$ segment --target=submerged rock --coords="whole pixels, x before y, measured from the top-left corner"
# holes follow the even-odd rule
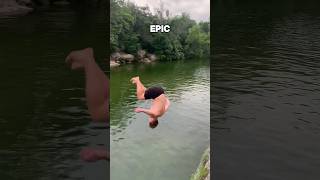
[[[134,60],[134,56],[132,54],[128,54],[122,53],[120,56],[120,60],[121,62],[124,61],[124,63],[132,63]]]
[[[145,58],[146,54],[146,51],[144,50],[138,50],[137,55],[138,59],[141,59]]]
[[[120,58],[121,56],[119,52],[114,52],[116,53],[112,53],[110,57],[110,61],[120,62]]]
[[[114,67],[120,66],[120,64],[114,61],[110,61],[110,66],[111,68]]]
[[[191,176],[190,180],[210,180],[210,148],[208,148],[204,153],[202,156],[200,163],[195,173]]]
[[[147,56],[149,60],[150,58],[150,61],[156,61],[157,59],[157,58],[155,54],[149,54],[148,52]]]
[[[138,50],[137,53],[137,57],[140,62],[144,62],[155,61],[157,58],[155,54],[147,53],[147,51],[145,50]]]
[[[152,61],[151,60],[147,58],[144,58],[140,60],[140,62],[145,63],[151,63]]]
[[[130,63],[134,62],[147,63],[151,63],[157,60],[157,58],[155,54],[147,53],[147,51],[145,50],[138,50],[136,56],[136,58],[134,55],[125,53],[123,52],[115,52],[110,55],[110,66],[114,67],[119,65],[122,64]]]

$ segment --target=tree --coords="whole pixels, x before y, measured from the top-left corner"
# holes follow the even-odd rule
[[[190,16],[188,14],[184,13],[180,16],[177,16],[170,20],[171,29],[173,30],[172,33],[174,33],[178,38],[182,45],[184,46],[186,45],[185,42],[188,32],[188,29],[195,25],[196,23],[194,20],[190,19]]]
[[[210,33],[210,23],[208,22],[200,22],[199,25],[201,30],[205,33]]]
[[[188,34],[186,41],[187,44],[185,48],[185,53],[187,57],[203,57],[209,55],[210,48],[209,50],[210,43],[210,39],[208,34],[202,31],[200,25],[194,25],[193,27],[189,29]]]

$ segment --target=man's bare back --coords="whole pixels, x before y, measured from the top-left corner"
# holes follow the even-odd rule
[[[143,112],[149,116],[149,123],[150,127],[155,128],[158,124],[158,117],[160,117],[168,110],[170,103],[168,99],[164,94],[164,90],[160,87],[153,87],[146,89],[139,79],[139,77],[133,77],[131,80],[132,83],[136,85],[136,91],[137,99],[141,100],[152,99],[152,104],[150,108],[151,109],[137,108],[136,107],[135,112],[139,112],[137,113]]]
[[[168,108],[170,103],[166,96],[163,94],[161,94],[161,95],[157,97],[157,98],[152,101],[152,106],[151,104],[150,110],[154,111],[155,113],[156,111],[159,116],[157,117],[160,117],[166,112]]]

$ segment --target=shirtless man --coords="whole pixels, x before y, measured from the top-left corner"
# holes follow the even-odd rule
[[[96,122],[103,122],[108,124],[109,118],[109,82],[107,77],[97,64],[94,58],[93,48],[85,48],[87,49],[72,51],[66,58],[66,63],[69,64],[72,70],[83,70],[85,74],[85,87],[86,99],[88,110],[92,120]],[[109,160],[109,153],[106,148],[84,148],[80,154],[83,160],[90,162],[93,162],[99,160]]]
[[[153,128],[157,127],[158,123],[158,117],[160,117],[167,111],[170,104],[170,102],[164,94],[164,90],[160,87],[151,87],[147,89],[144,86],[141,82],[138,76],[137,77],[133,77],[131,80],[132,83],[136,85],[136,91],[137,99],[141,100],[152,99],[153,99],[152,105],[151,105],[150,109],[138,108],[135,109],[135,112],[139,113],[142,112],[148,115],[149,117],[148,122],[149,120],[149,125],[152,129]]]

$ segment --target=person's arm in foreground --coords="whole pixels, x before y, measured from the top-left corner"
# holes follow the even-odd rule
[[[109,152],[105,149],[98,149],[90,148],[87,148],[83,149],[80,153],[80,154],[83,160],[87,161],[88,162],[94,162],[98,160],[108,160],[110,159],[109,154]]]
[[[92,48],[87,48],[83,50],[73,51],[67,56],[66,61],[69,65],[70,64],[72,69],[84,69],[85,73],[86,84],[85,89],[86,94],[86,98],[89,114],[90,112],[91,118],[95,121],[108,121],[109,107],[108,99],[109,91],[108,86],[109,84],[108,79],[104,73],[96,63],[94,57]]]

